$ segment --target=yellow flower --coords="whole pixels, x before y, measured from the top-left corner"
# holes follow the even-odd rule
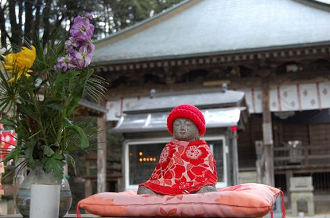
[[[24,72],[24,75],[27,77],[31,76],[27,72],[32,72],[27,69],[31,68],[35,60],[36,56],[36,50],[34,46],[32,46],[32,50],[27,48],[28,47],[23,47],[21,52],[15,53],[11,53],[5,56],[5,67],[8,72],[12,74],[18,73],[17,77],[16,75],[16,80],[18,80]],[[12,76],[14,77],[7,82],[14,82],[15,80],[15,76]]]

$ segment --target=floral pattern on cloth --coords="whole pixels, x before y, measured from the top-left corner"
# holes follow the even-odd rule
[[[150,178],[144,183],[140,184],[140,186],[144,186],[158,193],[167,195],[187,193],[192,193],[197,191],[205,185],[215,185],[217,182],[217,175],[215,161],[208,144],[203,140],[197,140],[189,142],[172,139],[162,150],[158,163]]]
[[[106,216],[111,217],[115,216],[126,217],[136,217],[140,216],[147,217],[160,217],[164,216],[185,217],[261,217],[272,211],[272,207],[277,197],[282,193],[282,218],[285,217],[284,201],[283,194],[279,189],[263,184],[250,183],[218,189],[217,192],[211,192],[200,194],[159,195],[154,195],[146,194],[137,196],[137,192],[132,190],[118,193],[114,193],[108,192],[95,194],[80,201],[77,207],[77,217],[80,217],[80,208],[84,209],[90,213],[100,216]]]

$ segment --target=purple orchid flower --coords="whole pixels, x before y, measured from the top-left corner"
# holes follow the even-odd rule
[[[91,38],[93,35],[94,29],[94,25],[91,24],[90,21],[93,17],[92,13],[87,13],[83,16],[78,16],[74,19],[74,23],[70,30],[71,37],[65,41],[65,48],[68,55],[58,58],[58,62],[56,66],[59,69],[63,72],[72,69],[82,69],[87,66],[91,63],[92,57],[91,53],[95,50],[95,45],[91,43]]]
[[[75,38],[71,37],[69,39],[65,41],[65,48],[68,53],[72,55],[74,53],[75,49],[75,48],[79,47],[79,43],[78,42]]]
[[[88,53],[87,48],[86,46],[81,46],[78,52],[77,50],[74,54],[75,63],[77,68],[80,69],[81,69],[88,66],[90,63],[92,59],[92,57],[90,53]]]
[[[85,18],[92,20],[90,19],[93,19],[93,14],[88,12],[86,14],[85,12],[85,16],[84,14]]]
[[[90,24],[89,20],[80,16],[78,16],[74,19],[74,23],[72,26],[70,30],[70,33],[72,37],[79,41],[85,41],[90,40],[93,35],[94,29],[94,25]]]
[[[72,37],[69,37],[69,39],[65,41],[65,45],[67,46],[78,47],[79,45],[76,39]]]
[[[87,52],[89,53],[93,53],[93,52],[95,49],[95,45],[90,42],[90,40],[88,41],[83,42],[79,45],[82,47],[84,46],[87,47]]]
[[[62,71],[62,72],[66,72],[69,69],[74,69],[77,67],[74,65],[74,61],[72,57],[68,55],[66,55],[66,56],[58,58],[58,61],[56,67]]]

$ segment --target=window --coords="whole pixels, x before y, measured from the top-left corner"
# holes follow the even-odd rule
[[[149,178],[157,164],[158,163],[160,154],[165,144],[169,142],[170,138],[161,139],[135,140],[130,141],[126,141],[125,146],[125,164],[124,162],[125,170],[124,177],[125,185],[125,189],[137,189],[139,184],[145,182]],[[226,172],[227,174],[226,163],[226,155],[224,147],[225,143],[224,137],[203,137],[203,139],[207,141],[213,153],[216,160],[217,171],[218,177],[218,182],[217,187],[223,187],[227,186],[227,179]]]
[[[129,185],[134,185],[139,184],[144,182],[149,178],[156,166],[159,160],[159,156],[164,146],[164,143],[153,143],[151,144],[131,144],[129,147]]]
[[[218,182],[224,183],[225,182],[225,178],[224,173],[225,172],[224,165],[224,160],[223,155],[224,157],[223,148],[223,140],[209,140],[208,143],[210,147],[216,161],[216,165],[218,178]]]

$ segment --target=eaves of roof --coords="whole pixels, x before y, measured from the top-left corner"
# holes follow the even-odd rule
[[[298,2],[309,6],[318,8],[318,9],[330,11],[330,4],[328,3],[323,2],[320,0],[294,0]]]
[[[100,66],[118,64],[136,63],[145,62],[168,60],[182,59],[200,57],[212,56],[227,55],[239,54],[252,53],[256,53],[260,52],[261,53],[269,51],[286,50],[309,47],[330,46],[330,41],[325,41],[323,42],[311,43],[295,44],[279,46],[273,46],[256,48],[237,50],[220,51],[214,52],[196,53],[192,54],[178,55],[172,55],[152,57],[139,58],[135,59],[130,59],[129,61],[126,59],[120,60],[106,61],[94,62],[90,65],[95,66]]]

